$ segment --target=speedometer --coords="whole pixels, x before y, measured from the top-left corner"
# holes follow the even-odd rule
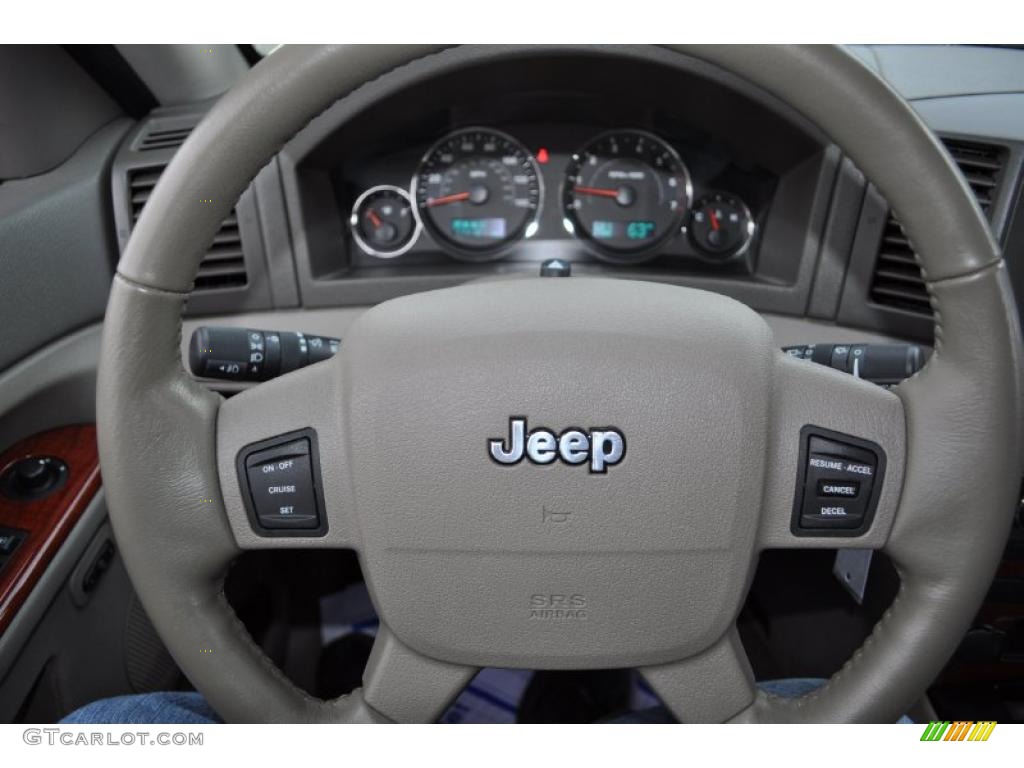
[[[608,260],[624,263],[640,261],[652,254],[657,247],[679,231],[690,203],[692,190],[689,173],[676,151],[661,139],[647,132],[635,130],[619,130],[598,135],[573,156],[566,172],[563,199],[566,228]]]
[[[496,257],[518,239],[532,235],[537,229],[537,217],[542,203],[543,187],[538,167],[534,158],[520,143],[506,134],[487,128],[469,128],[447,135],[435,144],[424,156],[413,182],[415,203],[420,220],[432,237],[460,257],[472,260],[483,260]]]

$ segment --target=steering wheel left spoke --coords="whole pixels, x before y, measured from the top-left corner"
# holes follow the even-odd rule
[[[336,357],[264,383],[233,396],[221,405],[217,419],[217,459],[224,505],[238,546],[244,549],[299,548],[354,548],[357,542],[357,529],[352,513],[350,466],[344,434],[344,413],[332,405],[343,398],[338,370],[341,361]],[[273,496],[260,496],[264,476],[270,480],[279,462],[272,461],[281,445],[281,461],[290,462],[288,446],[296,444],[308,455],[296,457],[302,463],[301,474],[293,477],[286,469],[281,480],[268,487]],[[270,502],[294,515],[315,515],[320,525],[306,524],[295,528],[285,515],[265,517],[266,507]],[[295,483],[310,484],[302,489]]]

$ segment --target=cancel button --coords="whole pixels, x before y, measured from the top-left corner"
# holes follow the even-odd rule
[[[822,479],[818,481],[817,495],[821,497],[834,498],[854,498],[858,495],[860,488],[860,483],[855,481],[835,480]]]

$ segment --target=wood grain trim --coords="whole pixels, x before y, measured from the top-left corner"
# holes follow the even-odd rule
[[[95,424],[85,424],[58,428],[37,434],[20,442],[0,455],[0,474],[16,461],[33,456],[52,456],[64,462],[69,470],[66,483],[51,494],[38,499],[19,501],[0,495],[0,526],[25,531],[28,535],[0,570],[0,635],[6,630],[100,487],[100,473]]]

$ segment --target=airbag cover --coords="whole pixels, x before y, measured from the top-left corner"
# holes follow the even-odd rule
[[[547,668],[590,668],[661,663],[700,652],[723,634],[739,610],[748,582],[762,492],[773,353],[771,333],[759,315],[732,299],[703,291],[643,282],[575,278],[564,280],[507,280],[418,294],[371,308],[350,330],[335,361],[346,405],[342,416],[364,572],[382,618],[403,642],[433,658],[472,665]],[[508,447],[511,416],[526,419],[528,431],[619,431],[626,445],[620,460],[595,473],[590,459],[576,464],[567,461],[499,463],[491,457],[489,442],[501,438]]]

